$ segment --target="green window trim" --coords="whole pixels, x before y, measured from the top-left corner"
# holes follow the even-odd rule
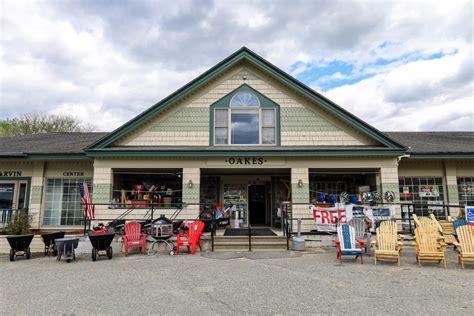
[[[214,110],[220,108],[231,109],[230,102],[234,95],[240,92],[245,92],[250,93],[254,95],[259,99],[260,105],[259,109],[274,109],[275,113],[275,144],[247,144],[242,146],[259,146],[271,147],[280,146],[281,142],[281,137],[280,130],[281,132],[280,121],[280,106],[276,103],[259,92],[248,85],[244,84],[232,91],[211,105],[210,110],[210,138],[209,140],[210,146],[214,146],[215,123],[215,119]],[[215,145],[220,147],[233,146],[241,146],[243,145],[237,144],[221,144]],[[259,126],[260,132],[261,133],[262,126]]]

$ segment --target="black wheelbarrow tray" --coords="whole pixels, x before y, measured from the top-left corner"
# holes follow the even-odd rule
[[[64,238],[65,233],[63,232],[51,232],[53,233],[49,233],[43,234],[41,235],[45,246],[44,251],[44,255],[53,254],[53,256],[57,256],[58,252],[56,247],[55,240],[56,239]]]
[[[9,243],[11,248],[10,251],[9,255],[10,261],[14,261],[16,256],[25,256],[26,259],[30,259],[31,253],[30,249],[30,245],[33,239],[34,235],[33,234],[30,234],[26,235],[21,235],[7,236],[8,243]]]
[[[109,259],[112,259],[113,254],[113,250],[111,244],[115,236],[115,233],[103,233],[99,234],[89,234],[89,239],[93,247],[91,256],[93,261],[96,261],[98,257],[105,256]]]
[[[57,260],[60,261],[63,255],[68,263],[75,259],[75,250],[78,246],[79,242],[79,237],[67,237],[63,238],[55,239],[55,243],[58,251]]]

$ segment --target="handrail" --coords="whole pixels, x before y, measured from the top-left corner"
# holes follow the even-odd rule
[[[9,222],[13,216],[14,214],[21,213],[19,214],[23,213],[28,214],[28,208],[15,209],[11,208],[0,209],[1,214],[0,219],[0,224],[5,224]]]

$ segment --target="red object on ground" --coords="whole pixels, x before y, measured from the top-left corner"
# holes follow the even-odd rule
[[[177,234],[176,250],[176,254],[179,254],[179,247],[186,246],[193,256],[197,245],[202,253],[202,248],[200,244],[200,238],[203,232],[205,224],[200,221],[196,221],[188,225],[189,229],[185,234]]]
[[[104,228],[103,229],[97,230],[93,230],[93,234],[95,235],[96,234],[108,233],[108,229]]]
[[[141,248],[146,256],[146,250],[147,234],[141,232],[141,227],[140,223],[136,222],[128,222],[125,226],[125,234],[122,236],[124,244],[125,252],[125,256],[128,256],[128,248]]]

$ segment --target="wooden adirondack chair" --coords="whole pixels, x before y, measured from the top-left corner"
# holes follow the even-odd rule
[[[398,229],[396,223],[392,221],[385,221],[381,223],[380,227],[376,229],[376,240],[371,242],[374,249],[374,262],[376,266],[378,260],[386,260],[391,261],[396,259],[398,266],[400,266],[400,253],[403,245],[403,241],[404,237],[398,234]]]
[[[146,256],[147,246],[147,235],[141,232],[141,224],[137,222],[128,222],[125,226],[125,232],[122,237],[125,250],[125,256],[128,256],[128,250],[131,248],[140,248]]]
[[[355,229],[355,236],[356,240],[362,240],[366,241],[365,246],[365,251],[367,254],[367,246],[370,245],[370,233],[366,232],[365,225],[366,225],[364,221],[360,219],[356,218],[352,218],[346,223]]]
[[[455,242],[455,245],[459,253],[459,262],[464,270],[464,262],[470,262],[474,263],[474,226],[467,225],[463,225],[459,227],[458,226],[457,231],[456,230],[459,242]]]
[[[452,223],[448,221],[442,221],[448,223],[443,223],[444,225],[441,224],[441,221],[438,221],[434,215],[435,214],[430,214],[430,217],[433,222],[438,226],[438,229],[441,235],[444,239],[444,242],[449,245],[453,245],[457,241],[456,238],[453,233],[454,233],[454,227]],[[447,233],[450,232],[452,233]]]
[[[337,227],[338,239],[339,240],[335,241],[338,249],[337,257],[342,265],[343,261],[342,256],[350,256],[354,255],[356,259],[360,257],[361,264],[363,264],[363,254],[362,249],[364,249],[365,240],[357,240],[355,236],[355,229],[351,226],[347,224],[344,224]],[[356,244],[359,244],[359,247],[356,247]]]
[[[422,226],[415,229],[415,240],[414,244],[416,251],[416,259],[420,267],[421,265],[421,261],[434,261],[443,262],[444,268],[448,267],[447,266],[446,255],[445,256],[446,244],[439,240],[437,235],[433,233],[433,231],[428,228]]]
[[[205,224],[200,221],[196,221],[188,225],[189,229],[185,234],[177,234],[176,250],[176,254],[179,254],[179,248],[185,246],[186,246],[192,255],[194,255],[197,245],[202,253],[202,248],[200,242],[200,237],[202,236]]]

